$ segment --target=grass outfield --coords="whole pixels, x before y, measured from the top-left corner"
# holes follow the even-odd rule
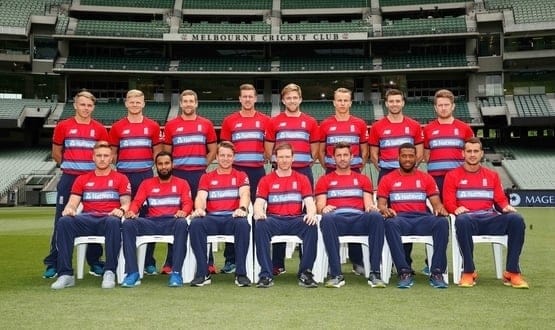
[[[344,268],[347,285],[339,289],[304,289],[297,286],[295,275],[298,257],[288,260],[287,273],[276,278],[274,287],[267,289],[239,288],[234,285],[232,275],[217,275],[213,277],[213,285],[201,288],[166,288],[167,277],[162,275],[145,278],[138,288],[105,290],[100,289],[100,278],[87,275],[72,288],[54,292],[49,288],[51,281],[40,277],[43,270],[42,259],[48,250],[54,208],[0,208],[0,325],[2,329],[37,328],[190,328],[281,328],[443,328],[552,328],[555,323],[554,302],[555,282],[552,276],[555,257],[555,209],[521,209],[528,226],[526,241],[521,261],[523,272],[531,286],[531,290],[518,290],[503,286],[500,280],[495,279],[491,248],[483,243],[475,248],[476,262],[480,275],[478,285],[471,289],[463,289],[452,285],[446,290],[431,289],[423,275],[418,274],[414,288],[406,290],[397,289],[394,284],[385,289],[371,289],[365,279],[351,274],[347,264]],[[415,269],[421,269],[424,249],[417,245],[414,249]],[[156,256],[159,261],[163,259],[165,248],[159,245]],[[222,266],[221,248],[216,257],[217,263]]]

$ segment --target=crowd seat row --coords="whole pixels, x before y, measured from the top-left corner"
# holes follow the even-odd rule
[[[382,35],[385,36],[412,35],[438,34],[451,33],[463,33],[467,31],[466,21],[464,17],[455,17],[445,16],[447,17],[435,18],[412,19],[406,18],[399,20],[385,20],[382,26]]]

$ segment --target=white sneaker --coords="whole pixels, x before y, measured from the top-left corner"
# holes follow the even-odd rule
[[[75,285],[75,279],[73,275],[62,275],[58,277],[58,279],[51,285],[51,289],[56,290],[65,289],[63,288],[71,287]]]
[[[109,270],[104,272],[102,283],[101,286],[104,289],[110,289],[114,288],[116,284],[115,279],[115,274],[111,271]]]

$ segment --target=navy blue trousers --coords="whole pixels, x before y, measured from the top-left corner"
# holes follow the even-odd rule
[[[384,221],[382,215],[377,212],[373,211],[368,213],[364,212],[358,213],[351,212],[347,213],[342,213],[332,212],[323,214],[320,224],[324,242],[328,256],[330,268],[330,276],[335,277],[341,274],[339,235],[363,235],[368,237],[368,244],[370,251],[370,263],[372,272],[380,272],[381,257],[384,240]]]
[[[447,262],[446,251],[448,242],[449,228],[449,224],[446,217],[436,216],[428,213],[410,212],[398,213],[397,216],[385,220],[385,234],[392,256],[393,260],[398,271],[405,270],[413,271],[406,259],[401,237],[407,235],[420,235],[424,236],[431,235],[433,238],[434,251],[431,263],[430,270],[435,272],[437,269],[441,273],[446,272]]]
[[[124,254],[126,262],[125,270],[127,274],[138,272],[138,265],[136,251],[136,242],[137,236],[146,235],[174,235],[172,263],[173,262],[173,272],[181,272],[186,252],[188,229],[188,225],[185,218],[176,218],[172,216],[166,217],[144,218],[139,217],[134,219],[127,219],[122,223],[123,244]]]
[[[121,244],[121,232],[120,228],[121,222],[120,218],[113,216],[94,216],[87,214],[80,214],[73,217],[67,216],[63,216],[58,220],[57,237],[57,248],[58,252],[57,265],[58,275],[73,275],[72,260],[73,255],[74,239],[79,236],[105,236],[106,256],[105,270],[109,270],[115,273]]]
[[[506,270],[510,272],[520,273],[519,260],[524,242],[525,232],[525,225],[523,217],[517,213],[506,213],[502,214],[491,212],[477,212],[473,213],[465,213],[457,216],[455,223],[457,234],[457,238],[463,259],[463,268],[465,273],[474,273],[475,267],[473,260],[473,245],[472,235],[508,235],[507,259]]]
[[[195,255],[197,265],[195,277],[202,277],[208,275],[207,264],[207,236],[220,234],[225,235],[234,235],[235,242],[234,247],[236,266],[236,275],[246,275],[246,257],[248,249],[250,237],[250,226],[245,216],[234,218],[230,214],[220,215],[210,214],[203,217],[194,218],[191,222],[189,230],[190,234],[191,246]]]
[[[272,261],[270,257],[271,237],[278,235],[297,235],[303,242],[303,251],[299,267],[299,274],[307,270],[311,270],[313,266],[316,257],[318,229],[316,225],[310,226],[303,221],[304,216],[269,216],[264,220],[257,220],[255,228],[256,255],[261,268],[260,277],[273,277],[272,272]]]
[[[57,245],[57,232],[58,220],[62,217],[62,213],[69,200],[73,183],[78,175],[75,175],[63,173],[57,186],[56,209],[54,221],[53,231],[51,239],[49,254],[44,258],[43,263],[48,267],[57,267],[57,260],[58,256]],[[86,257],[87,262],[89,265],[100,264],[99,260],[103,252],[101,244],[88,244],[87,248]]]

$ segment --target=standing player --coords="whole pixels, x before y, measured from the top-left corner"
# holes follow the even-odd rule
[[[398,156],[398,149],[401,144],[408,143],[415,145],[416,151],[416,165],[421,162],[423,155],[423,137],[421,128],[418,122],[404,115],[402,111],[405,105],[404,94],[400,90],[394,89],[389,89],[385,95],[385,104],[388,110],[388,114],[385,117],[373,124],[370,130],[368,142],[370,147],[370,160],[379,171],[378,184],[383,176],[399,167]]]
[[[350,110],[352,103],[352,93],[349,89],[343,88],[338,88],[334,93],[334,98],[333,103],[335,110],[335,114],[323,120],[320,125],[320,134],[319,157],[320,163],[327,173],[333,172],[336,168],[334,154],[335,144],[339,142],[345,142],[349,144],[352,155],[350,170],[360,173],[368,160],[368,131],[366,122],[362,119],[351,115]],[[348,243],[349,259],[353,264],[353,272],[358,275],[364,274],[362,258],[362,250],[360,244]]]
[[[191,90],[184,90],[180,96],[180,102],[181,114],[175,118],[167,122],[164,131],[164,150],[171,153],[174,161],[174,175],[187,181],[191,189],[191,193],[194,200],[196,195],[200,178],[206,171],[207,166],[215,159],[217,144],[217,138],[213,123],[208,119],[197,115],[198,101],[197,93]],[[171,260],[169,254],[162,272],[169,272],[171,267],[169,263]]]
[[[459,287],[473,287],[477,278],[473,258],[473,235],[508,235],[506,270],[503,275],[503,285],[524,289],[528,289],[530,285],[522,278],[519,264],[519,260],[525,237],[525,225],[523,217],[509,204],[501,184],[498,174],[494,171],[484,167],[480,163],[483,156],[482,144],[478,138],[471,138],[464,143],[464,164],[448,173],[445,177],[443,197],[447,210],[456,215],[455,225],[458,241],[463,259],[463,273],[459,283]],[[500,212],[495,209],[500,208]]]
[[[370,259],[371,271],[367,283],[373,287],[385,287],[385,283],[381,279],[380,268],[384,237],[384,221],[373,201],[373,188],[370,179],[366,176],[350,169],[353,156],[350,151],[351,147],[348,142],[337,142],[334,147],[334,162],[336,166],[335,171],[322,176],[316,184],[316,205],[318,212],[323,215],[320,224],[324,242],[328,255],[330,267],[330,278],[326,283],[326,287],[342,287],[345,283],[344,278],[341,272],[339,236],[344,235],[365,235],[368,239],[367,244],[370,248]]]
[[[452,92],[448,90],[443,89],[436,92],[434,98],[434,108],[438,118],[423,128],[424,140],[424,160],[426,161],[428,173],[433,177],[437,184],[441,195],[445,174],[449,171],[460,166],[464,161],[463,155],[464,141],[474,136],[472,129],[465,123],[455,118],[453,114],[455,109],[454,96]]]
[[[92,118],[96,100],[95,96],[89,92],[83,90],[75,95],[73,105],[75,112],[75,116],[62,121],[57,124],[54,130],[52,146],[52,157],[62,170],[62,174],[57,186],[56,211],[54,221],[54,228],[51,240],[50,251],[44,262],[46,269],[43,274],[43,278],[51,278],[57,276],[57,224],[68,201],[73,183],[78,176],[92,171],[95,167],[93,159],[93,147],[98,140],[108,140],[108,133],[104,126]],[[102,247],[97,244],[89,244],[87,252],[87,260],[91,268],[91,274],[98,276],[103,275],[103,266],[99,259],[102,254]]]
[[[443,278],[447,265],[446,251],[448,242],[449,225],[446,217],[448,214],[441,202],[436,183],[430,175],[416,168],[416,149],[413,144],[405,143],[398,148],[398,160],[400,168],[383,177],[378,186],[378,207],[381,213],[385,218],[385,235],[391,251],[392,257],[399,275],[398,288],[411,288],[414,283],[414,272],[407,260],[403,246],[401,236],[406,235],[432,235],[434,252],[431,262],[431,274],[429,278],[430,285],[436,288],[448,288]],[[429,213],[426,203],[428,198],[433,208],[433,214]]]
[[[241,105],[240,110],[228,116],[223,120],[220,135],[220,141],[229,141],[233,143],[235,147],[235,159],[233,163],[234,168],[247,174],[250,184],[250,196],[256,196],[256,191],[258,183],[265,174],[264,166],[266,159],[264,152],[264,137],[265,129],[268,125],[270,118],[264,114],[255,109],[255,105],[257,96],[255,87],[250,84],[242,84],[240,88],[239,101]],[[225,259],[225,265],[220,271],[224,273],[232,273],[235,269],[235,260],[233,244],[227,242],[224,253]]]
[[[271,237],[277,235],[297,235],[303,240],[303,251],[298,272],[298,284],[303,287],[314,288],[318,286],[313,278],[312,269],[316,256],[317,243],[316,208],[312,194],[312,189],[307,177],[292,169],[294,153],[291,144],[287,143],[277,145],[274,152],[277,163],[277,169],[261,179],[258,187],[256,200],[254,204],[254,218],[257,222],[255,228],[256,255],[261,268],[257,288],[267,288],[273,286],[273,275],[271,267],[270,253]],[[303,201],[306,209],[306,215],[302,211]]]
[[[222,141],[218,147],[216,157],[218,165],[216,169],[203,175],[200,180],[198,193],[195,202],[195,209],[191,216],[190,233],[191,245],[196,258],[197,264],[195,277],[190,286],[203,286],[211,283],[211,278],[206,269],[207,243],[207,236],[219,234],[228,235],[234,234],[234,254],[237,260],[235,283],[241,287],[250,286],[251,282],[247,276],[246,267],[246,259],[250,237],[250,226],[246,218],[250,201],[250,195],[249,180],[246,174],[233,168],[234,154],[234,145],[228,141]]]
[[[319,150],[319,129],[316,121],[313,117],[301,112],[300,105],[302,102],[302,92],[300,87],[296,84],[290,83],[283,88],[281,92],[281,100],[285,107],[284,111],[271,119],[266,131],[265,151],[268,158],[273,154],[275,145],[286,142],[292,145],[295,152],[292,166],[293,170],[297,171],[307,176],[312,188],[314,183],[311,166],[314,159],[317,159]],[[278,275],[285,271],[284,265],[285,253],[285,244],[280,243],[274,246],[273,252],[274,274]]]
[[[160,139],[160,127],[158,123],[148,117],[144,116],[143,111],[145,104],[144,95],[142,91],[134,89],[128,91],[126,96],[125,105],[127,109],[127,116],[114,123],[111,128],[109,134],[117,170],[127,176],[131,184],[132,197],[133,199],[141,182],[153,176],[153,159],[162,149],[162,145]],[[148,245],[145,262],[145,273],[151,275],[156,274],[156,270],[155,261],[153,257],[154,247],[154,242]]]
[[[58,222],[57,235],[57,243],[58,251],[57,268],[59,272],[59,277],[50,287],[55,290],[67,288],[75,285],[72,266],[74,239],[79,236],[98,235],[105,235],[106,261],[101,288],[109,289],[115,287],[115,275],[121,243],[121,233],[120,226],[122,217],[128,209],[130,201],[130,195],[131,191],[129,182],[126,176],[113,170],[111,166],[113,158],[111,148],[107,141],[98,141],[93,148],[95,166],[94,170],[79,176],[75,181],[71,189],[71,195]],[[83,208],[82,213],[78,214],[77,208],[82,201]]]
[[[183,280],[181,271],[186,253],[188,226],[185,217],[191,213],[193,203],[190,194],[190,188],[186,181],[172,175],[173,164],[171,154],[163,151],[156,155],[155,159],[158,176],[146,179],[140,184],[135,198],[132,202],[122,226],[123,246],[126,263],[126,276],[122,284],[123,287],[130,288],[140,284],[140,276],[138,272],[136,240],[138,235],[174,235],[172,260],[173,270],[169,277],[168,286],[173,287],[179,287],[183,285]],[[146,203],[146,217],[138,217],[139,211]]]

